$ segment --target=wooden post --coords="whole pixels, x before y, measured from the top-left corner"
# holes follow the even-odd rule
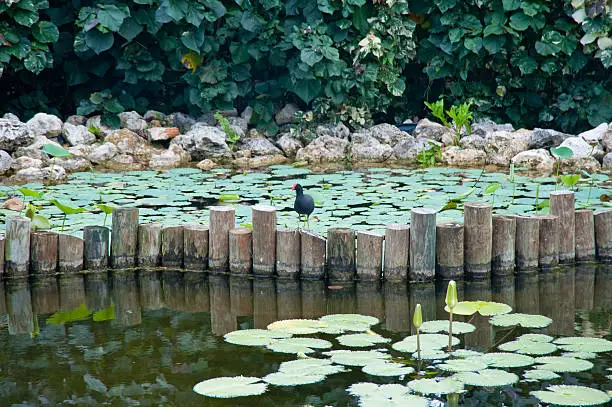
[[[559,260],[559,220],[557,216],[549,215],[541,215],[536,217],[539,219],[539,266],[544,269],[558,266]]]
[[[252,266],[252,230],[245,227],[238,227],[230,230],[229,233],[229,267],[231,273],[241,275],[250,273]]]
[[[595,239],[594,218],[593,211],[588,209],[575,210],[575,259],[579,262],[587,262],[594,261],[596,256]]]
[[[513,273],[515,266],[515,248],[516,226],[516,219],[512,216],[492,215],[492,246],[491,267],[493,275],[504,275]]]
[[[201,225],[185,225],[184,228],[184,259],[183,257],[184,268],[188,270],[206,270],[208,266],[209,233],[209,226]]]
[[[550,204],[550,214],[559,217],[559,263],[572,263],[575,259],[575,210],[574,193],[570,191],[552,191],[550,194],[549,206]]]
[[[385,280],[389,281],[400,282],[408,280],[408,272],[410,245],[410,229],[409,225],[399,224],[390,224],[386,226],[385,234],[384,265],[383,276]]]
[[[160,265],[161,261],[162,228],[162,225],[157,223],[150,223],[148,224],[140,224],[138,227],[138,238],[137,261],[138,265],[142,267],[156,267]]]
[[[235,211],[233,207],[225,206],[216,206],[210,208],[209,247],[209,267],[212,271],[225,272],[229,270],[229,231],[235,227]]]
[[[5,260],[4,262],[5,254],[5,239],[4,235],[0,235],[0,277],[1,279],[4,273],[4,266]]]
[[[612,261],[612,209],[598,210],[594,215],[594,219],[596,243],[597,258],[601,261],[609,262]]]
[[[359,281],[380,281],[382,274],[382,263],[383,245],[384,237],[373,232],[365,231],[357,231],[356,274]]]
[[[30,273],[39,275],[56,273],[58,261],[58,237],[56,233],[44,231],[32,231],[30,237]]]
[[[350,281],[354,279],[355,275],[355,236],[354,231],[348,228],[329,228],[327,236],[327,260],[328,276],[331,281]]]
[[[531,271],[538,268],[539,254],[539,221],[537,217],[527,216],[516,216],[516,237],[515,241],[516,249],[516,269],[519,271]]]
[[[322,237],[320,235],[305,231],[300,231],[301,249],[301,262],[300,270],[302,279],[321,279],[325,277],[326,253],[326,240]]]
[[[272,276],[275,270],[276,256],[276,210],[273,206],[263,205],[254,205],[252,208],[253,268],[253,273],[257,275],[268,276]]]
[[[492,218],[491,213],[492,209],[490,204],[485,202],[465,202],[464,207],[464,252],[465,270],[467,274],[473,277],[488,277],[491,270],[492,240]]]
[[[422,208],[413,208],[411,212],[410,254],[410,262],[409,275],[410,281],[431,281],[435,279],[436,239],[436,211],[432,209]]]
[[[436,226],[436,263],[437,275],[443,279],[459,279],[463,278],[464,272],[464,230],[462,223],[449,222],[447,223],[441,223]]]
[[[300,258],[301,254],[300,245],[300,233],[295,229],[289,229],[283,228],[276,231],[276,270],[278,277],[285,278],[295,278],[299,275],[300,269]]]
[[[83,231],[84,249],[84,270],[103,270],[108,269],[109,255],[109,247],[110,231],[107,227],[101,226],[85,226]]]
[[[161,233],[162,237],[161,261],[162,267],[177,268],[181,268],[183,264],[184,240],[184,230],[182,225],[180,226],[168,226],[163,228]]]
[[[60,273],[75,273],[83,270],[84,244],[83,239],[70,235],[60,234],[58,238],[58,269]]]
[[[8,277],[20,276],[24,276],[28,274],[30,258],[30,219],[20,216],[9,216],[6,221],[5,254],[5,272]]]
[[[111,266],[116,269],[127,268],[136,266],[138,219],[138,208],[126,207],[124,208],[115,208],[112,213],[111,250]]]

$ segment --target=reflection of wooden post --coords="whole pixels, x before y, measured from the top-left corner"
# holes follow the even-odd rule
[[[409,311],[411,308],[409,303],[408,288],[406,284],[402,282],[397,282],[385,281],[383,287],[384,292],[385,314],[385,329],[389,331],[399,333],[410,332],[412,324],[412,316]]]
[[[236,275],[230,275],[229,279],[230,305],[230,309],[233,319],[240,317],[253,317],[253,280],[250,276]]]
[[[276,291],[275,286],[275,279],[261,278],[255,278],[253,281],[253,320],[255,328],[264,329],[271,323],[278,320]]]
[[[112,325],[122,327],[129,327],[141,324],[142,318],[141,306],[139,300],[138,289],[136,279],[136,274],[132,272],[114,272],[112,275],[111,296],[114,306],[115,317],[111,322]]]
[[[6,302],[8,317],[8,331],[9,335],[33,333],[34,329],[34,318],[37,318],[33,313],[32,306],[31,291],[27,279],[8,279],[6,283]]]
[[[207,269],[208,265],[209,235],[209,230],[208,226],[202,225],[186,225],[184,228],[184,258],[183,260],[185,269],[190,270],[203,270]]]
[[[594,221],[596,245],[597,258],[602,261],[612,261],[612,209],[598,210],[594,215]]]
[[[58,269],[60,273],[75,273],[83,270],[83,262],[84,244],[83,239],[70,235],[60,234],[58,238]]]
[[[311,319],[317,318],[326,314],[327,306],[326,289],[325,282],[320,280],[302,280],[301,285],[302,318]]]
[[[229,233],[229,267],[232,274],[248,274],[251,272],[252,262],[252,230],[245,227],[238,227],[230,230]]]
[[[257,275],[270,276],[274,274],[276,258],[276,210],[273,206],[263,205],[254,205],[252,208],[252,219],[253,259],[253,273]]]
[[[422,314],[423,320],[436,320],[436,308],[435,287],[435,283],[431,282],[427,283],[412,283],[408,285],[409,303],[409,316],[413,316],[416,304],[421,304],[422,308]],[[410,331],[414,334],[416,334],[416,329],[412,323],[411,324]],[[405,313],[403,317],[407,317]],[[411,321],[410,317],[407,318]]]
[[[5,239],[4,235],[0,235],[0,279],[4,273],[4,269],[5,245]]]
[[[229,270],[229,232],[235,225],[235,211],[233,207],[225,206],[210,207],[209,245],[209,267],[212,271],[221,272],[225,272]]]
[[[136,263],[138,223],[138,208],[115,208],[112,213],[111,246],[111,266],[116,269],[134,267]]]
[[[183,226],[169,226],[162,229],[162,235],[161,263],[163,267],[180,268],[183,264],[184,240],[184,231]]]
[[[436,239],[436,210],[425,208],[413,208],[411,212],[410,254],[410,262],[409,275],[410,281],[433,281],[435,277]]]
[[[491,268],[492,238],[492,218],[491,213],[492,209],[490,204],[485,202],[466,202],[464,205],[464,250],[465,272],[469,275],[476,277],[486,277],[490,274]]]
[[[227,275],[213,274],[209,276],[210,302],[211,325],[211,329],[214,335],[223,335],[236,329],[237,323],[231,312],[229,280]]]
[[[345,228],[329,228],[327,236],[327,258],[328,276],[331,281],[350,281],[354,279],[355,275],[355,235],[352,229]]]
[[[374,316],[382,320],[385,318],[385,306],[384,302],[383,291],[379,281],[358,281],[356,284],[356,313],[364,315],[369,315]]]
[[[531,271],[538,268],[539,254],[539,221],[537,217],[525,216],[516,216],[516,238],[515,242],[516,248],[516,267],[517,271]]]
[[[326,251],[326,241],[324,238],[317,234],[301,230],[301,279],[321,279],[325,277]]]
[[[499,276],[493,275],[491,281],[492,295],[492,299],[494,302],[498,302],[506,304],[510,306],[514,309],[515,307],[515,279],[514,275],[509,275]]]
[[[278,277],[285,278],[295,278],[299,275],[300,267],[300,233],[295,229],[280,228],[276,230],[276,270]]]
[[[150,223],[148,224],[140,224],[138,228],[138,246],[137,257],[138,265],[142,267],[156,267],[160,265],[161,259],[162,229],[162,225],[157,223]]]
[[[8,277],[21,276],[27,275],[29,267],[30,257],[30,221],[28,218],[19,216],[9,216],[6,221],[5,254],[5,271]]]
[[[595,260],[596,249],[595,248],[595,241],[594,218],[593,211],[588,209],[575,210],[575,251],[576,261],[581,262],[587,262]]]
[[[59,291],[56,276],[33,276],[31,279],[31,287],[32,309],[34,314],[50,314],[59,310]],[[88,309],[92,309],[89,306]]]
[[[208,278],[208,274],[199,272],[189,272],[184,274],[185,296],[185,310],[192,313],[199,312],[210,312],[210,296]]]
[[[341,285],[329,290],[327,296],[327,314],[346,314],[355,313],[356,303],[356,299],[355,282],[351,281],[346,281]]]
[[[87,270],[104,270],[108,268],[109,254],[109,246],[110,232],[107,227],[99,226],[85,226],[83,231],[84,249],[84,268]]]
[[[464,232],[462,223],[449,222],[447,223],[441,223],[436,226],[436,259],[437,275],[443,279],[458,279],[463,278],[464,272]]]
[[[574,193],[570,191],[552,191],[550,194],[549,206],[550,204],[550,214],[559,217],[559,263],[570,263],[574,261],[575,257],[575,212]]]
[[[150,270],[144,269],[138,271],[138,279],[139,297],[142,308],[146,310],[155,310],[163,308],[162,291],[162,285],[158,274],[156,270]]]
[[[534,273],[525,274],[521,273],[516,276],[516,287],[515,291],[516,301],[516,307],[515,312],[519,313],[536,314],[540,314],[539,287],[539,281],[538,274]]]
[[[363,281],[378,281],[381,279],[382,267],[382,258],[384,237],[373,232],[365,231],[358,231],[357,234],[356,272],[358,280]]]
[[[595,276],[598,265],[596,264],[581,264],[576,266],[574,294],[575,300],[575,305],[576,309],[588,311],[593,308],[594,286],[595,280]]]
[[[516,222],[514,216],[492,215],[492,246],[491,267],[493,275],[505,275],[514,273],[515,263],[515,248]]]
[[[33,231],[30,236],[30,271],[34,274],[53,274],[57,271],[58,251],[58,237],[56,233],[43,231]]]
[[[298,319],[302,317],[302,313],[300,289],[300,281],[291,279],[276,279],[277,307],[278,313],[277,317],[279,320],[292,319]]]
[[[408,280],[408,271],[410,247],[410,229],[409,225],[399,224],[391,224],[386,226],[385,234],[384,267],[383,276],[385,280],[399,282]]]
[[[93,311],[101,310],[111,305],[111,299],[109,294],[108,273],[87,273],[84,277],[85,302],[88,310]]]
[[[539,219],[539,266],[542,268],[550,268],[558,265],[559,257],[559,230],[559,221],[557,216],[547,215],[541,215],[536,217]]]

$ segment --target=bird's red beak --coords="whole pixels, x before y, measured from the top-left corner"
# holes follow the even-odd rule
[[[297,185],[298,184],[294,184],[292,188],[291,189],[291,190],[295,190]]]

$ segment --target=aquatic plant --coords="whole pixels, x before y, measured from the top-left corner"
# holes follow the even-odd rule
[[[214,398],[228,398],[258,395],[263,394],[267,388],[267,383],[261,383],[262,379],[257,377],[251,377],[239,376],[237,377],[221,377],[209,379],[198,383],[193,387],[194,392],[206,396]]]
[[[446,296],[445,301],[446,307],[448,308],[449,316],[449,333],[448,352],[452,352],[452,344],[453,334],[452,330],[453,326],[453,312],[458,303],[457,296],[456,284],[454,280],[452,280],[448,283]]]
[[[68,215],[72,215],[80,213],[87,212],[87,210],[83,208],[79,207],[75,207],[68,205],[62,203],[56,199],[52,199],[48,201],[56,206],[64,215],[62,222],[61,231],[64,231],[65,222]]]
[[[470,111],[471,103],[463,103],[459,106],[453,105],[446,113],[452,120],[452,126],[446,118],[444,110],[444,99],[440,99],[437,101],[432,103],[424,102],[426,106],[431,112],[433,116],[440,120],[443,125],[450,128],[454,127],[455,134],[453,138],[454,145],[459,146],[462,129],[465,128],[468,135],[471,134],[470,120],[472,119],[472,115]]]
[[[568,147],[563,146],[561,147],[554,147],[550,148],[551,154],[556,157],[557,164],[555,190],[557,190],[560,178],[560,164],[562,159],[570,159],[573,155],[573,150]]]
[[[214,113],[214,117],[223,131],[226,135],[226,142],[230,149],[233,151],[237,142],[241,139],[240,135],[231,127],[229,120],[225,117],[219,112]]]
[[[417,304],[415,307],[413,319],[413,324],[416,329],[416,336],[417,350],[419,363],[420,363],[421,357],[420,334],[420,330],[422,323],[422,317],[421,304]]]
[[[69,158],[73,156],[69,151],[58,145],[49,143],[42,147],[41,151],[47,154],[53,158]],[[49,185],[51,185],[53,181],[54,171],[53,173],[55,162],[52,160],[48,182]]]
[[[611,396],[603,391],[583,386],[571,385],[553,385],[542,391],[531,391],[530,394],[534,396],[542,402],[553,405],[568,406],[591,406],[604,404],[611,400]]]
[[[105,214],[103,224],[103,226],[105,226],[107,219],[108,215],[112,214],[112,213],[115,208],[115,206],[107,204],[101,203],[97,203],[96,206],[97,207]]]

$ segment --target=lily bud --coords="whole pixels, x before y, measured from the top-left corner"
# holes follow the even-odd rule
[[[447,290],[447,292],[445,302],[448,307],[451,311],[454,309],[457,304],[457,295],[456,284],[454,280],[451,280],[448,285]]]
[[[414,313],[413,322],[414,325],[417,330],[421,328],[422,322],[422,317],[421,304],[417,304],[415,307]]]

